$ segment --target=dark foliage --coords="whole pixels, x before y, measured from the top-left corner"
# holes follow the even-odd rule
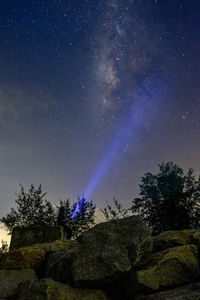
[[[108,221],[114,219],[120,219],[128,216],[129,214],[130,209],[127,209],[123,207],[115,197],[113,197],[114,209],[109,203],[105,208],[101,209],[100,209],[104,216],[107,222]]]
[[[7,242],[3,240],[1,240],[0,255],[7,253],[9,250],[9,248]]]
[[[88,229],[93,225],[95,224],[94,219],[95,210],[96,206],[90,201],[89,202],[85,201],[84,202],[83,204],[77,212],[76,216],[72,219],[72,215],[77,205],[77,203],[82,200],[78,196],[78,201],[72,205],[70,203],[69,199],[65,201],[60,200],[60,205],[58,208],[57,224],[63,226],[65,235],[67,239],[76,238],[79,234]]]
[[[151,173],[147,173],[142,177],[140,187],[140,197],[133,200],[131,209],[133,213],[137,213],[141,216],[148,226],[152,228],[154,235],[166,230],[176,230],[194,228],[200,228],[200,177],[196,179],[191,168],[185,175],[182,169],[172,162],[166,162],[159,165],[160,171],[156,176]]]
[[[16,193],[17,198],[15,201],[17,205],[16,209],[11,208],[11,212],[1,219],[0,221],[4,223],[4,224],[11,233],[12,229],[17,226],[31,228],[38,226],[53,225],[55,224],[55,213],[51,203],[44,198],[47,193],[42,193],[42,188],[40,184],[37,190],[32,184],[30,189],[26,193],[22,185],[20,185],[21,190],[17,195]]]

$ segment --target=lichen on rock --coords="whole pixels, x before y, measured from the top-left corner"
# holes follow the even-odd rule
[[[170,248],[183,245],[193,244],[194,239],[193,236],[194,234],[199,232],[200,234],[200,231],[193,229],[189,229],[187,230],[175,230],[165,231],[158,235],[153,237],[152,239],[153,243],[153,252],[157,252]]]
[[[67,249],[65,251],[61,251],[49,254],[47,257],[46,263],[43,270],[45,278],[46,277],[50,277],[57,281],[64,283],[73,283],[71,268],[73,262],[77,254],[78,250],[78,242],[76,241],[69,241]]]
[[[86,232],[78,239],[79,243],[79,248],[78,253],[73,262],[72,267],[72,273],[75,286],[80,287],[96,287],[102,284],[108,283],[118,278],[124,274],[130,271],[133,266],[140,263],[144,257],[151,253],[152,247],[152,243],[150,237],[152,232],[145,226],[140,218],[136,216],[132,216],[119,220],[113,220],[109,222],[99,224]]]
[[[37,278],[35,273],[34,270],[28,269],[24,270],[0,270],[0,297],[1,299],[6,298],[4,299],[9,299],[17,297],[18,292],[18,288],[20,284],[21,283],[28,280],[36,280]]]
[[[184,246],[180,246],[164,250],[155,254],[151,256],[145,268],[136,272],[137,281],[141,286],[149,288],[153,290],[157,290],[161,287],[166,287],[177,284],[182,284],[190,281],[195,279],[199,274],[199,268],[197,256],[197,247],[193,245],[186,245]]]
[[[165,291],[160,292],[150,295],[143,295],[137,296],[136,295],[135,300],[199,300],[200,298],[200,282],[195,282],[193,283],[187,284],[187,285]]]
[[[198,293],[191,293],[188,283],[199,279],[200,237],[200,230],[192,230],[168,231],[152,238],[150,229],[146,227],[140,218],[136,216],[132,216],[122,219],[101,223],[86,231],[75,240],[67,241],[62,239],[12,250],[0,259],[0,268],[7,278],[12,275],[15,291],[13,295],[17,294],[17,288],[20,284],[18,300],[108,300],[128,300],[133,299],[156,300],[183,299],[192,300],[200,299],[200,285],[191,285],[198,288]],[[35,278],[27,278],[21,274],[26,274],[27,268],[31,268],[37,271],[40,281]],[[174,286],[188,285],[188,289],[180,288],[175,292]],[[15,273],[20,271],[21,281],[17,281]],[[1,270],[0,272],[0,292],[2,288],[2,281],[7,288],[5,280],[1,281]],[[23,279],[29,279],[26,283]],[[184,297],[179,296],[182,292]]]
[[[24,247],[26,248],[22,248],[14,250],[9,251],[8,253],[4,255],[0,263],[0,269],[11,270],[32,269],[38,270],[45,258],[45,251],[41,249],[36,249],[29,247]]]
[[[63,239],[63,227],[61,226],[44,226],[40,227],[29,228],[19,227],[15,227],[12,232],[12,234],[10,246],[10,250],[17,249],[24,247],[31,246],[35,244],[42,243],[49,243],[54,241]]]
[[[70,249],[75,242],[76,241],[67,240],[61,239],[63,240],[56,240],[52,242],[46,243],[35,244],[31,246],[31,248],[36,249],[40,249],[44,250],[46,254],[54,253],[59,251],[70,250]]]
[[[54,281],[50,278],[46,278],[39,281],[28,281],[20,285],[18,300],[74,300],[108,300],[108,299],[104,292],[100,290],[87,290],[77,289],[73,288],[66,284],[64,284]]]

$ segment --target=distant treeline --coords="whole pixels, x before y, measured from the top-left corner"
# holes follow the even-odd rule
[[[185,175],[183,169],[172,162],[164,162],[159,165],[159,173],[155,175],[149,172],[144,175],[141,179],[139,197],[132,200],[131,204],[129,208],[124,208],[120,202],[114,197],[112,206],[108,202],[105,208],[101,209],[106,221],[127,217],[132,214],[140,215],[147,226],[151,227],[153,234],[158,234],[163,231],[168,230],[175,230],[196,228],[200,228],[200,177],[196,178],[193,174],[193,169],[189,169]],[[26,193],[24,187],[20,184],[20,192],[16,194],[16,209],[12,208],[8,214],[0,219],[11,233],[15,226],[31,228],[36,226],[59,225],[63,226],[66,239],[73,239],[83,232],[91,227],[95,224],[95,211],[96,207],[92,201],[88,201],[83,197],[78,199],[76,203],[71,204],[69,198],[66,201],[60,200],[60,204],[55,207],[45,197],[46,193],[42,193],[42,186],[35,188],[33,184]]]

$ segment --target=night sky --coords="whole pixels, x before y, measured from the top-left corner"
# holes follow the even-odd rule
[[[15,193],[19,191],[19,182],[28,190],[32,182],[36,187],[41,183],[47,194],[47,199],[56,204],[62,199],[70,198],[71,202],[76,201],[78,195],[85,193],[89,200],[93,199],[98,207],[104,207],[106,199],[111,203],[113,195],[125,206],[129,206],[132,199],[138,195],[140,179],[146,172],[157,172],[159,162],[171,160],[187,170],[190,166],[195,169],[195,174],[200,174],[200,0],[194,0],[27,0],[1,0],[0,5],[0,197],[0,217],[4,216],[15,203]]]

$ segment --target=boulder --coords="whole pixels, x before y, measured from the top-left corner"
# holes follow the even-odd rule
[[[149,260],[145,268],[141,270],[136,271],[137,283],[143,288],[147,288],[153,290],[158,290],[162,287],[169,287],[173,285],[180,284],[191,281],[198,277],[199,273],[199,268],[197,256],[197,247],[193,245],[186,245],[184,246],[180,246],[173,248],[167,249],[152,255]]]
[[[3,257],[0,262],[0,269],[11,270],[29,269],[33,269],[38,270],[45,258],[45,251],[41,249],[36,249],[25,247],[27,248],[22,248],[14,250],[12,250],[3,256]]]
[[[36,244],[32,245],[31,248],[36,249],[40,249],[44,250],[46,254],[54,253],[55,252],[62,251],[70,249],[71,245],[73,241],[67,240],[57,240],[50,243],[46,243]]]
[[[44,268],[44,273],[43,277],[50,277],[59,282],[73,284],[72,274],[71,269],[72,264],[77,254],[78,249],[78,245],[79,246],[77,241],[68,241],[66,249],[67,250],[54,253],[51,254],[47,256],[47,259]]]
[[[193,235],[196,233],[200,235],[200,231],[198,231],[193,229],[191,230],[177,230],[165,231],[158,235],[153,237],[152,239],[153,241],[153,252],[157,252],[170,248],[183,245],[193,244]]]
[[[27,280],[36,280],[37,278],[35,273],[34,270],[28,269],[26,270],[0,270],[0,298],[4,298],[8,299],[15,298],[17,294],[19,284]]]
[[[63,227],[61,226],[41,226],[43,227],[26,228],[16,227],[13,229],[12,234],[10,246],[10,250],[33,245],[34,244],[45,243],[54,242],[52,241],[63,239]]]
[[[117,282],[111,285],[108,290],[106,288],[107,295],[109,296],[113,294],[113,290],[115,291],[113,299],[121,299],[117,296],[120,295],[124,299],[132,299],[135,295],[142,294],[146,294],[154,292],[160,289],[166,289],[171,288],[175,285],[182,285],[189,282],[194,281],[199,275],[199,267],[197,257],[197,250],[196,246],[192,245],[185,245],[167,249],[157,253],[150,256],[145,266],[138,270],[133,269]]]
[[[85,290],[77,289],[73,288],[68,285],[57,282],[49,278],[46,278],[39,281],[28,281],[20,285],[18,300],[74,300],[108,300],[108,299],[104,292],[99,290]]]
[[[143,295],[137,296],[133,299],[138,300],[196,300],[200,299],[200,282],[196,282],[180,287],[166,291],[161,292],[150,295]]]
[[[138,216],[133,216],[122,219],[111,221],[99,224],[84,233],[78,238],[79,246],[71,268],[74,283],[76,287],[97,287],[103,284],[111,282],[119,278],[131,270],[132,266],[138,266],[144,262],[146,258],[151,253],[152,247],[151,233]]]
[[[200,262],[200,231],[196,231],[193,235],[193,243],[196,247],[197,245],[198,252],[198,257]]]

